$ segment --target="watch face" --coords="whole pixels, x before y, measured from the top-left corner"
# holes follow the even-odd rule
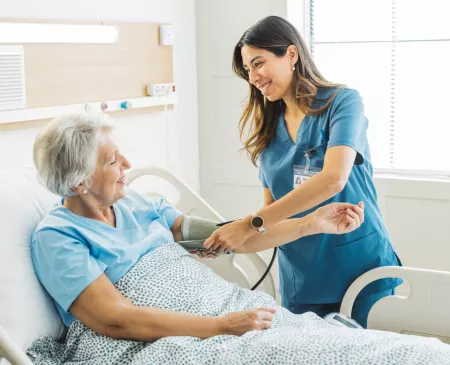
[[[256,217],[253,217],[251,223],[252,221],[252,226],[256,228],[258,228],[262,227],[264,222],[262,218],[263,217],[258,216],[254,216]]]

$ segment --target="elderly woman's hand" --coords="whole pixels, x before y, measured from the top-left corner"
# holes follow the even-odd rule
[[[224,251],[234,250],[241,246],[248,238],[255,234],[256,230],[251,227],[250,220],[250,216],[241,220],[236,221],[225,225],[221,227],[217,230],[204,242],[204,246],[206,249]]]
[[[215,253],[215,251],[208,251],[202,250],[199,250],[195,251],[190,251],[191,254],[194,254],[201,258],[215,258],[219,257],[219,254]]]
[[[217,318],[218,325],[220,334],[226,334],[239,336],[244,334],[247,332],[257,330],[264,330],[270,328],[276,308],[258,308],[254,310],[243,311],[231,313]]]
[[[364,221],[364,206],[363,202],[359,202],[359,204],[355,205],[347,203],[331,203],[319,208],[315,211],[307,216],[312,234],[316,233],[337,234],[341,234],[348,233],[360,227],[360,226]]]

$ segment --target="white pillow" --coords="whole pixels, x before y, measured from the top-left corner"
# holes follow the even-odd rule
[[[48,191],[37,182],[35,169],[29,168],[22,168],[11,170],[0,170],[0,325],[21,348],[25,350],[35,339],[44,334],[48,334],[57,339],[63,335],[64,326],[50,296],[41,285],[35,275],[30,255],[30,239],[33,230],[49,209],[59,198]]]

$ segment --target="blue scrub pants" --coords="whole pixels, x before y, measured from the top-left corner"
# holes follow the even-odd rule
[[[374,303],[384,297],[395,294],[395,289],[391,289],[391,290],[362,297],[357,297],[354,303],[352,311],[352,318],[365,328],[367,328],[367,320],[368,314]],[[290,305],[287,309],[296,314],[302,314],[306,312],[315,312],[318,316],[323,317],[327,314],[333,312],[339,312],[341,303],[328,303],[326,304],[302,304]]]

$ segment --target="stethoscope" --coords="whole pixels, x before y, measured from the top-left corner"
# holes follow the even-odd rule
[[[268,266],[266,270],[259,280],[257,282],[251,289],[252,291],[256,289],[262,283],[269,273],[272,267],[276,257],[277,253],[277,247],[274,247],[273,254]],[[233,221],[228,221],[219,223],[215,226],[220,227],[233,222],[236,220],[231,220]]]

